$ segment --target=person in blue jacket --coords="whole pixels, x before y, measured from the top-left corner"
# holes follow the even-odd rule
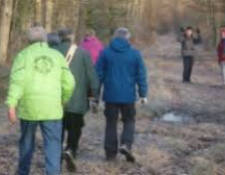
[[[135,118],[136,112],[135,107],[135,103],[137,100],[137,90],[141,103],[147,103],[147,94],[148,90],[146,69],[141,55],[140,51],[136,50],[131,44],[129,40],[131,36],[130,31],[126,28],[121,27],[117,29],[111,42],[101,53],[98,61],[96,65],[97,73],[101,84],[104,88],[103,96],[103,100],[105,103],[106,129],[105,132],[105,142],[104,146],[106,154],[106,160],[110,161],[115,159],[118,152],[124,155],[128,162],[135,162],[135,158],[131,152],[132,146],[134,140],[135,126]],[[122,114],[123,130],[121,137],[120,143],[120,147],[119,147],[117,135],[117,125],[120,112]]]

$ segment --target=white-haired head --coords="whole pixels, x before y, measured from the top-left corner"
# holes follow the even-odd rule
[[[117,29],[116,30],[114,34],[114,37],[118,37],[122,38],[129,39],[131,38],[131,34],[128,28],[122,27],[121,27]]]
[[[27,37],[30,43],[39,42],[47,42],[47,33],[45,29],[41,26],[35,26],[33,27],[32,27],[28,30],[27,35]]]

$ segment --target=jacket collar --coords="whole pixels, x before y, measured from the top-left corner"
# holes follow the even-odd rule
[[[45,42],[34,42],[36,43],[32,43],[31,46],[32,47],[39,47],[37,46],[42,47],[49,47],[47,43]]]

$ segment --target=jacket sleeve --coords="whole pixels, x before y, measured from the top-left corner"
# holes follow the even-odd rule
[[[85,67],[88,79],[88,84],[91,91],[91,95],[97,99],[98,99],[99,95],[99,82],[97,74],[93,64],[89,53],[88,52],[84,52]]]
[[[183,34],[179,34],[178,38],[177,36],[177,41],[181,43],[182,43],[186,40],[185,39]]]
[[[17,54],[19,55],[15,58],[11,71],[9,83],[9,87],[7,97],[6,103],[8,107],[16,107],[19,101],[23,95],[24,91],[25,79],[25,58],[23,54],[21,53],[22,54]]]
[[[104,53],[104,51],[102,51],[99,56],[98,60],[95,67],[96,69],[97,74],[100,82],[100,86],[104,83],[106,75],[106,70],[107,64],[106,66],[106,61]]]
[[[148,89],[147,77],[147,73],[145,65],[142,57],[140,52],[138,52],[137,57],[137,73],[136,78],[137,76],[137,82],[136,82],[138,86],[138,88],[139,96],[143,98],[146,97],[147,97]]]
[[[74,78],[66,62],[65,57],[64,59],[62,55],[62,71],[61,78],[62,94],[62,102],[65,103],[70,99],[74,90],[75,86],[76,83]]]
[[[193,41],[196,46],[197,45],[202,43],[202,39],[201,34],[196,34],[195,36],[194,34]]]

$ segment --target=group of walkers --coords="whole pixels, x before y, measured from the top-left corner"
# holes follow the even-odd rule
[[[43,27],[39,25],[35,25],[28,30],[27,35],[29,42],[28,46],[20,52],[14,60],[11,72],[8,93],[6,102],[8,106],[8,117],[11,124],[16,124],[18,120],[17,115],[19,119],[21,134],[19,142],[19,162],[16,175],[29,175],[32,157],[35,147],[35,135],[37,127],[40,127],[44,143],[45,163],[46,175],[61,175],[62,163],[65,159],[67,166],[68,172],[76,172],[75,160],[84,124],[85,126],[84,117],[90,108],[95,113],[98,107],[101,91],[105,105],[104,113],[106,120],[104,149],[107,161],[115,161],[118,153],[124,155],[127,161],[132,163],[136,161],[132,151],[132,146],[134,141],[135,127],[135,117],[136,113],[135,104],[138,99],[143,105],[148,102],[147,97],[148,91],[147,74],[144,62],[140,52],[133,47],[130,41],[131,35],[130,31],[126,28],[121,27],[116,30],[109,44],[105,47],[101,41],[97,38],[95,31],[91,30],[87,30],[83,40],[77,45],[74,41],[74,35],[72,30],[64,28],[57,31],[58,32],[48,34]],[[192,70],[196,53],[195,45],[203,43],[200,30],[189,27],[182,29],[178,40],[181,44],[184,70],[183,73],[183,83],[190,83]],[[225,85],[225,29],[221,29],[221,40],[218,46],[218,53],[219,63],[223,77],[223,82]],[[118,138],[117,129],[117,125],[119,118],[120,113],[123,124],[123,130],[120,138]]]
[[[123,154],[128,162],[135,162],[135,158],[132,152],[132,145],[134,140],[135,126],[135,117],[136,113],[135,106],[136,101],[139,100],[143,104],[147,103],[147,95],[148,91],[147,74],[141,53],[132,46],[130,41],[131,35],[130,31],[126,28],[118,28],[115,32],[108,46],[104,47],[102,43],[96,36],[95,32],[92,30],[87,31],[84,38],[79,45],[75,45],[73,30],[65,29],[61,29],[57,32],[48,34],[42,26],[32,26],[27,33],[27,37],[29,41],[29,45],[18,54],[15,59],[12,67],[7,98],[8,112],[8,117],[11,124],[16,124],[19,119],[21,134],[19,142],[19,162],[16,175],[29,175],[32,157],[35,147],[35,135],[37,127],[40,127],[44,143],[45,163],[45,170],[47,175],[60,175],[62,162],[65,160],[69,172],[76,172],[75,160],[84,122],[84,116],[89,109],[97,109],[101,92],[103,91],[103,100],[105,103],[105,108],[104,112],[106,119],[104,150],[107,161],[115,161],[118,153]],[[117,125],[120,113],[121,113],[123,125],[123,131],[119,140],[117,136]]]

